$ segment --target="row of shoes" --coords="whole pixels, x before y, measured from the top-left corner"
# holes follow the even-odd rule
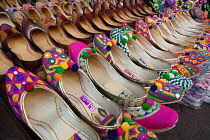
[[[5,94],[16,117],[26,124],[42,139],[105,139],[109,140],[122,139],[158,139],[153,132],[162,132],[173,128],[178,120],[177,112],[163,104],[175,103],[181,100],[186,90],[190,89],[193,85],[191,78],[200,74],[204,68],[200,67],[208,61],[210,53],[208,46],[210,36],[208,32],[210,28],[208,24],[195,22],[189,14],[181,9],[168,9],[163,13],[158,15],[150,10],[139,0],[134,1],[112,2],[106,1],[95,3],[88,3],[84,1],[70,3],[65,1],[59,2],[54,1],[36,2],[26,1],[26,3],[15,0],[15,4],[11,4],[9,0],[3,0],[0,4],[2,11],[0,15],[0,26],[2,50],[0,51],[1,77],[1,89]],[[69,13],[65,9],[69,8]]]

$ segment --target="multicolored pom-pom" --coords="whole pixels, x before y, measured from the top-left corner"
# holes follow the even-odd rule
[[[121,128],[119,128],[116,130],[119,136],[122,136],[124,133],[123,129]]]
[[[108,45],[106,48],[107,51],[110,51],[112,48],[112,46]]]
[[[116,45],[117,43],[118,42],[114,39],[112,39],[113,45]]]
[[[155,91],[159,88],[155,85],[152,85],[150,88],[150,90]]]
[[[57,67],[55,71],[55,73],[62,74],[64,71],[65,70],[61,67]]]
[[[159,79],[159,81],[161,81],[165,83],[168,81],[165,79]]]
[[[131,119],[131,115],[127,113],[124,113],[123,116],[124,118],[128,117],[126,118]]]
[[[65,62],[61,62],[60,65],[63,69],[67,69],[69,67],[67,63]]]
[[[150,104],[146,103],[142,104],[142,109],[146,111],[148,111],[150,108]]]
[[[92,48],[91,49],[92,53],[96,53],[96,49]]]
[[[61,81],[61,75],[57,73],[54,74],[54,79],[57,81]]]
[[[107,45],[108,46],[112,46],[113,45],[112,42],[107,42],[106,46]]]
[[[132,35],[132,39],[137,40],[138,39],[137,35]]]
[[[170,79],[170,75],[168,74],[164,74],[163,77],[164,79],[169,80]]]
[[[77,72],[79,68],[77,64],[73,64],[72,66],[72,70],[73,72]]]
[[[109,130],[107,134],[107,136],[110,140],[114,140],[117,139],[118,135],[118,133],[114,130]]]
[[[34,88],[33,84],[28,84],[27,86],[26,84],[25,90],[28,92],[33,92]]]
[[[84,52],[82,56],[83,59],[86,59],[90,57],[90,56],[88,52]]]
[[[161,83],[158,82],[154,84],[156,85],[158,89],[162,89],[163,85]]]
[[[153,106],[155,104],[154,100],[149,99],[145,102],[151,106]]]
[[[123,122],[121,125],[121,127],[125,133],[126,132],[130,129],[130,126],[128,122]]]
[[[125,44],[128,42],[128,39],[124,38],[122,38],[122,43]]]
[[[126,117],[124,118],[124,122],[128,122],[130,125],[133,121],[132,120]]]

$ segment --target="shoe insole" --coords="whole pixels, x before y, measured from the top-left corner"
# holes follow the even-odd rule
[[[102,15],[102,17],[107,24],[114,26],[121,26],[121,23],[117,22],[114,22],[110,17],[106,15],[107,14],[103,12]]]
[[[157,13],[150,11],[146,5],[142,4],[142,7],[145,12],[153,15],[157,14]]]
[[[7,8],[7,6],[3,0],[0,1],[0,6],[3,8]]]
[[[63,14],[63,11],[61,11],[61,8],[56,5],[53,6],[53,10],[54,10],[56,14],[61,13]]]
[[[82,8],[86,7],[92,12],[93,11],[91,7],[88,3],[84,1],[80,1],[80,4]]]
[[[0,25],[5,24],[5,23],[13,27],[15,27],[15,26],[6,13],[2,12],[0,12]]]
[[[153,80],[158,78],[157,75],[154,74],[147,70],[145,70],[141,68],[132,62],[128,56],[127,58],[127,55],[123,52],[121,52],[121,50],[114,48],[113,47],[111,51],[115,62],[119,68],[129,75],[131,77],[135,79],[137,79],[141,81]]]
[[[92,122],[97,123],[95,124],[100,124],[106,117],[111,115],[112,116],[108,110],[103,106],[100,103],[100,101],[95,100],[87,91],[84,84],[88,84],[89,83],[85,83],[77,72],[73,72],[69,69],[66,69],[62,75],[62,82],[64,91],[66,92],[69,99],[73,101],[73,103],[80,112],[81,113]],[[104,114],[106,114],[106,116],[101,115],[99,111],[97,110],[103,110]],[[94,118],[97,117],[98,119]],[[93,87],[92,90],[94,90]],[[91,88],[90,86],[89,88]],[[115,119],[114,117],[113,119]]]
[[[188,27],[187,25],[183,24],[183,22],[182,22],[178,19],[176,17],[176,21],[173,21],[178,25],[184,30],[188,32],[193,32],[191,33],[198,34],[202,32],[197,29],[193,29]],[[178,22],[177,23],[177,21],[178,21]]]
[[[34,9],[29,9],[28,12],[29,18],[36,21],[37,23],[39,20],[40,15],[39,12]]]
[[[182,35],[178,33],[177,32],[169,23],[165,23],[166,26],[173,36],[177,38],[177,39],[181,39],[186,41],[190,40],[188,41],[191,41],[195,40],[195,38],[187,36]],[[164,24],[164,23],[163,22],[163,24]]]
[[[139,19],[144,19],[142,17],[138,17],[134,15],[126,8],[124,8],[125,12],[128,16],[136,19],[136,20]]]
[[[147,14],[147,13],[143,11],[140,7],[136,7],[139,12],[143,14]]]
[[[64,32],[60,27],[56,26],[50,26],[48,31],[49,31],[50,36],[58,43],[62,45],[69,45],[74,42],[75,42],[75,40],[68,38]]]
[[[65,30],[70,34],[76,38],[87,38],[92,37],[90,35],[81,33],[74,24],[70,23],[65,23],[64,26]]]
[[[182,52],[186,49],[177,46],[177,47],[172,44],[170,44],[163,39],[153,28],[151,31],[150,29],[150,33],[152,37],[154,42],[162,49],[166,51],[169,51],[175,53]]]
[[[22,25],[22,21],[26,19],[27,19],[23,14],[22,12],[14,12],[14,17],[19,25]]]
[[[111,11],[111,13],[114,19],[118,21],[119,22],[124,23],[128,23],[132,21],[128,21],[123,19],[116,14],[115,11]]]
[[[73,9],[77,9],[80,14],[83,15],[83,11],[81,6],[77,3],[73,3]]]
[[[159,25],[160,32],[161,32],[164,37],[172,42],[177,43],[175,44],[179,44],[185,46],[193,45],[193,43],[192,42],[180,40],[175,38],[165,29],[164,28],[162,25]]]
[[[171,66],[158,60],[150,56],[144,51],[140,48],[138,43],[134,41],[132,42],[129,41],[128,43],[128,47],[133,56],[140,62],[145,66],[149,68],[156,69],[169,69],[170,67]]]
[[[183,15],[187,20],[188,21],[194,25],[201,26],[205,26],[207,25],[200,23],[196,22],[192,19],[193,18],[184,14]]]
[[[137,19],[132,18],[128,16],[120,9],[118,10],[118,14],[122,19],[132,21],[136,21]]]
[[[70,113],[68,113],[67,109],[61,100],[50,92],[50,91],[42,89],[35,88],[33,92],[26,94],[25,98],[24,99],[24,106],[26,114],[28,117],[29,121],[32,126],[44,139],[51,140],[67,140],[71,138],[76,134],[82,139],[91,140],[86,134],[77,128],[71,123],[66,120],[65,117],[70,117]],[[76,121],[74,120],[72,119],[72,121]]]
[[[136,59],[142,63],[140,64],[142,64],[147,67],[150,68],[156,68],[152,63],[151,61],[147,61],[145,60],[150,60],[148,56],[145,54],[147,53],[145,53],[141,50],[139,49],[141,48],[134,48],[136,47],[131,44],[128,44],[128,47],[132,55],[136,58],[138,58]]]
[[[55,19],[54,15],[50,12],[52,11],[49,11],[49,9],[44,7],[42,8],[41,9],[42,14],[45,18],[46,17],[50,18]]]
[[[0,71],[0,75],[4,75],[8,70],[9,68],[13,67],[13,63],[7,59],[4,55],[2,51],[0,51],[0,64],[1,68]]]
[[[44,31],[38,30],[34,30],[33,32],[32,30],[31,37],[31,38],[36,45],[44,52],[47,50],[51,49],[52,48],[56,47],[51,41],[48,36]]]
[[[17,7],[16,2],[18,0],[7,0],[8,4],[11,6]]]
[[[142,45],[142,49],[143,49],[149,54],[154,57],[158,58],[167,59],[177,59],[178,57],[178,56],[174,54],[174,55],[170,53],[163,51],[159,50],[156,48],[147,40],[140,34],[138,34],[138,38],[137,42],[140,44],[140,48]]]
[[[125,94],[125,95],[137,97],[134,93],[131,92],[131,90],[125,87],[119,83],[115,80],[115,77],[111,77],[108,73],[109,73],[104,67],[97,59],[93,57],[89,57],[88,60],[89,69],[93,77],[99,84],[103,86],[103,88],[116,96],[120,96],[121,94]]]
[[[93,23],[100,29],[110,31],[114,28],[108,27],[105,25],[104,24],[101,20],[97,15],[93,15],[92,18]]]
[[[179,14],[177,14],[177,16],[180,20],[180,21],[186,25],[190,25],[189,27],[196,29],[202,29],[202,25],[201,27],[199,27],[195,25],[191,25],[191,24],[190,21],[186,20],[184,17]]]
[[[188,36],[197,37],[200,35],[190,32],[189,32],[183,29],[177,24],[175,22],[171,22],[173,27],[174,27],[175,30],[181,34]]]
[[[132,11],[137,15],[142,17],[146,17],[145,16],[140,14],[136,9],[132,7]]]
[[[31,49],[31,48],[28,41],[22,36],[18,34],[19,35],[10,36],[12,37],[8,38],[8,45],[10,49],[13,53],[17,55],[17,56],[20,60],[29,61],[34,61],[39,59],[43,56],[39,53],[38,53]]]
[[[88,20],[86,19],[81,19],[80,22],[81,26],[89,33],[102,33],[102,32],[95,30]]]
[[[67,13],[65,14],[72,15],[72,7],[70,5],[66,5],[63,7],[65,12]]]

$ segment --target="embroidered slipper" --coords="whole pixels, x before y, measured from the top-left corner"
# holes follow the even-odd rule
[[[177,45],[174,47],[177,47],[178,46],[183,48],[184,49],[182,46],[189,46],[194,44],[194,42],[190,41],[186,41],[175,38],[167,29],[165,29],[163,25],[161,24],[163,24],[163,20],[162,20],[158,17],[156,16],[158,15],[156,15],[152,17],[148,16],[146,17],[145,21],[149,26],[149,28],[151,28],[155,30],[162,38],[171,44]]]
[[[109,130],[107,134],[103,135],[100,135],[101,139],[102,140],[117,140],[115,139],[124,140],[130,140],[134,139],[143,140],[145,139],[150,140],[158,140],[157,136],[152,132],[147,130],[147,129],[138,123],[132,120],[132,116],[127,113],[123,114],[123,117],[124,115],[123,121],[120,127],[114,130]]]
[[[210,57],[206,56],[187,56],[179,58],[181,64],[188,64],[198,66],[205,64],[209,59],[208,58]]]
[[[43,62],[44,67],[47,75],[47,80],[50,84],[60,95],[66,99],[71,102],[71,104],[78,113],[90,124],[94,127],[99,130],[104,129],[115,129],[119,127],[121,122],[121,109],[114,102],[106,100],[96,89],[93,84],[84,72],[80,70],[78,70],[78,66],[71,60],[67,56],[61,49],[55,48],[51,48],[53,49],[48,50],[44,53]],[[110,106],[106,106],[109,104]]]
[[[84,139],[88,140],[95,139],[99,139],[99,137],[95,130],[89,126],[85,122],[78,118],[61,97],[46,83],[32,73],[19,67],[13,67],[8,70],[6,77],[6,88],[9,102],[13,111],[17,118],[18,118],[27,125],[42,139]]]
[[[23,4],[22,9],[24,10],[22,11],[26,16],[27,18],[35,22],[38,22],[41,15],[37,10],[38,9],[34,9],[36,8],[30,4],[26,3],[28,4]]]
[[[116,104],[111,101],[106,100],[96,89],[90,80],[84,72],[80,70],[77,73],[76,71],[78,67],[58,48],[53,48],[44,53],[43,63],[48,77],[48,81],[56,91],[66,99],[70,101],[72,105],[83,118],[100,133],[100,136],[107,139],[112,139],[113,135],[120,138],[123,138],[123,134],[119,135],[118,132],[119,127],[123,128],[122,117],[122,113],[120,108]],[[139,129],[143,127],[133,122],[130,124],[134,127],[129,128],[134,128]],[[119,131],[125,135],[126,135],[127,131]],[[60,75],[62,77],[57,79],[56,75]],[[73,72],[67,68],[67,66],[71,68]],[[134,134],[130,134],[130,137],[134,137]],[[63,68],[63,72],[58,70]],[[144,133],[145,132],[139,131],[137,134],[140,132]],[[69,83],[73,83],[70,86]]]
[[[94,49],[95,48],[97,52],[107,60],[116,70],[126,78],[141,85],[145,87],[150,86],[158,79],[159,79],[159,75],[151,70],[145,69],[140,67],[133,63],[130,59],[119,46],[116,45],[116,40],[110,40],[106,35],[102,34],[96,34],[93,40]]]
[[[124,50],[124,51],[127,55],[129,57],[135,62],[139,60],[137,58],[135,59],[131,54],[131,52],[128,48],[127,41],[128,43],[128,40],[133,42],[133,44],[136,44],[135,46],[140,49],[139,44],[137,44],[138,43],[134,41],[136,40],[129,39],[130,38],[131,35],[132,37],[133,35],[131,34],[130,36],[129,35],[126,36],[125,34],[127,33],[131,33],[133,32],[130,30],[129,32],[126,28],[126,33],[125,33],[120,29],[117,28],[111,31],[111,38],[116,40],[117,41],[117,45],[123,50]],[[160,76],[165,73],[170,72],[170,65],[168,65],[167,68],[163,69],[163,67],[161,70],[153,69],[151,70],[154,70],[160,74]],[[145,62],[146,61],[141,58],[140,57],[139,62],[140,64],[147,68],[150,68],[151,66]],[[131,49],[134,48],[130,46]],[[132,51],[133,52],[135,53],[135,51]],[[160,66],[164,66],[164,65],[162,65]],[[129,28],[131,29],[133,28]],[[130,37],[129,38],[128,37],[129,36]],[[165,66],[166,67],[166,64]]]
[[[159,78],[158,76],[153,74],[155,73],[142,68],[135,65],[133,65],[133,63],[129,58],[118,45],[117,47],[113,42],[117,42],[115,40],[111,40],[103,34],[97,34],[99,35],[95,35],[93,42],[94,46],[95,47],[97,52],[107,60],[116,70],[126,78],[144,87],[150,87],[154,84],[158,82]],[[176,76],[172,77],[169,79],[170,76],[166,75],[165,76],[168,80],[167,84],[162,85],[164,86],[160,89],[153,92],[161,92],[155,94],[161,94],[161,96],[164,96],[164,92],[169,92],[168,90],[166,91],[164,87],[174,87],[169,84],[170,83],[176,85],[183,88],[184,90],[189,89],[192,85],[192,80],[183,76]],[[183,95],[176,95],[178,98],[174,100],[179,100],[179,98]],[[168,100],[164,100],[166,101],[161,101],[161,103],[164,102],[172,102]],[[153,77],[149,77],[153,75],[155,75]],[[174,94],[172,98],[176,96]],[[175,80],[176,78],[176,82],[174,82]],[[169,97],[168,95],[167,93],[167,97]]]
[[[125,110],[123,111],[131,115],[132,119],[136,121],[138,123],[145,127],[153,132],[163,132],[172,129],[174,126],[175,128],[176,123],[178,120],[178,113],[176,112],[172,109],[165,106],[161,104],[159,104],[153,100],[155,98],[149,97],[148,98],[146,101],[140,108],[136,109]],[[162,120],[166,120],[164,124]]]
[[[41,13],[42,16],[50,18],[54,20],[56,20],[55,15],[54,17],[53,13],[44,3],[40,2],[36,2],[36,6],[35,6],[38,12]]]
[[[179,79],[180,79],[180,83],[172,82],[177,84],[175,84],[175,85],[179,86],[185,89],[189,89],[192,85],[192,81],[190,79],[180,75],[180,76],[176,78]],[[138,34],[139,33],[134,34],[135,31],[125,23],[121,26],[121,30],[123,30],[125,34],[131,34],[130,37],[131,35],[134,36]],[[166,79],[170,81],[170,79],[168,78]],[[135,40],[138,41],[138,38]],[[146,45],[144,44],[143,44],[144,46]],[[179,75],[176,75],[175,77],[177,76]],[[189,84],[189,86],[185,86],[188,85]],[[171,77],[173,77],[174,79],[174,76]],[[141,36],[140,34],[139,36]],[[184,83],[186,84],[183,84]]]
[[[130,58],[131,60],[140,66],[148,69],[158,71],[162,71],[169,72],[170,67],[171,68],[170,64],[165,61],[158,59],[156,59],[147,54],[140,46],[139,48],[139,44],[134,40],[135,39],[137,39],[137,36],[135,35],[129,34],[125,34],[121,29],[115,28],[117,29],[112,30],[110,34],[111,38],[116,40],[117,41],[117,45],[121,47]],[[133,39],[132,38],[134,37],[134,39]],[[149,60],[151,61],[148,61]]]
[[[105,96],[116,102],[116,103],[120,105],[125,112],[129,111],[138,110],[142,110],[142,108],[146,110],[150,108],[150,105],[147,105],[150,101],[147,100],[145,94],[146,96],[145,91],[140,88],[140,86],[137,86],[129,81],[126,80],[116,73],[107,60],[106,60],[98,54],[97,54],[89,47],[85,44],[81,42],[74,42],[76,43],[72,43],[69,47],[70,56],[73,61],[78,64],[83,71],[85,71],[90,78],[101,90],[105,91],[107,92],[103,92]],[[177,118],[177,113],[173,110],[169,108],[165,107],[166,111],[160,110],[159,111],[161,105],[155,101],[151,101],[151,106],[155,105],[156,106],[153,112],[149,112],[145,114],[145,118],[148,118],[148,123],[144,123],[144,127],[151,127],[153,131],[162,131],[162,129],[167,129],[173,127],[177,121],[178,117]],[[166,115],[167,119],[166,118],[167,121],[161,119],[154,114],[158,112],[159,115],[163,113],[168,112],[173,113],[169,115]],[[155,126],[157,127],[152,126],[148,126],[153,122],[149,122],[149,120],[153,120],[154,118],[154,124],[156,124],[156,121],[159,122],[161,127]],[[133,119],[136,121],[140,120],[143,117],[138,117],[140,118]],[[142,112],[136,112],[137,115]],[[145,101],[149,102],[145,105]],[[142,107],[146,105],[148,107]],[[174,117],[176,118],[172,119],[170,119]],[[135,92],[138,91],[138,93]],[[169,121],[170,123],[167,122]]]
[[[42,64],[41,65],[42,54],[36,50],[34,48],[33,44],[28,41],[23,34],[22,35],[19,31],[7,24],[2,24],[0,27],[1,37],[1,41],[3,49],[11,53],[12,53],[14,63],[16,63],[16,65],[19,65],[30,71],[34,73],[40,77],[45,78],[44,75]]]
[[[187,56],[179,58],[180,62],[194,65],[200,65],[206,62],[208,60],[207,58],[209,57],[203,56],[196,56],[188,57],[190,56]],[[150,36],[149,29],[149,25],[145,25],[147,24],[142,20],[138,20],[136,23],[137,27],[137,31],[139,31],[142,35],[141,31],[143,31],[143,30],[147,32],[148,36]],[[186,54],[186,52],[184,51],[180,51],[182,52],[175,52],[179,55],[180,54]],[[151,36],[150,38],[153,40],[154,40]],[[157,42],[155,41],[156,43],[154,44],[157,44]],[[194,53],[196,52],[192,52],[192,54]],[[188,60],[189,58],[189,62]],[[196,58],[196,62],[195,60]]]
[[[19,29],[22,25],[22,21],[25,19],[27,19],[25,15],[18,9],[15,7],[9,7],[7,12],[9,15],[12,21],[18,25],[18,27]]]
[[[187,65],[179,65],[181,64],[173,66],[172,65],[172,69],[176,69],[180,75],[184,75],[183,76],[191,78],[196,76],[200,74],[202,72],[202,68],[196,66],[185,64]]]
[[[167,51],[163,51],[158,49],[151,44],[147,39],[142,36],[142,34],[136,33],[138,32],[127,25],[128,24],[123,23],[121,27],[121,29],[126,35],[127,33],[133,35],[131,36],[136,36],[136,41],[139,45],[139,47],[140,47],[145,51],[151,56],[155,58],[163,60],[171,64],[177,64],[179,62],[178,58],[179,57],[174,54],[174,53]]]
[[[185,53],[185,49],[182,47],[178,47],[172,44],[170,44],[163,39],[160,35],[160,33],[158,29],[157,24],[154,24],[151,22],[148,24],[143,21],[144,20],[140,20],[142,19],[136,21],[136,28],[137,32],[143,35],[151,44],[156,45],[163,50],[175,53]]]
[[[122,106],[131,107],[137,106],[142,103],[142,102],[146,96],[146,94],[145,90],[136,84],[127,80],[118,74],[112,67],[103,57],[98,54],[97,54],[95,49],[92,49],[83,43],[81,42],[74,42],[76,43],[72,43],[69,47],[69,51],[70,57],[75,63],[79,65],[82,70],[85,71],[92,81],[97,85],[98,85],[101,90],[105,91],[106,96],[107,96]]]

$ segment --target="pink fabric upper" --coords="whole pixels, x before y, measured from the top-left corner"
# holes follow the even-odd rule
[[[178,113],[172,109],[161,104],[160,103],[160,107],[159,111],[158,111],[152,115],[148,117],[142,119],[136,120],[134,120],[143,126],[150,130],[155,130],[171,128],[171,127],[175,126],[175,125],[178,120]],[[169,117],[170,115],[170,119]]]

